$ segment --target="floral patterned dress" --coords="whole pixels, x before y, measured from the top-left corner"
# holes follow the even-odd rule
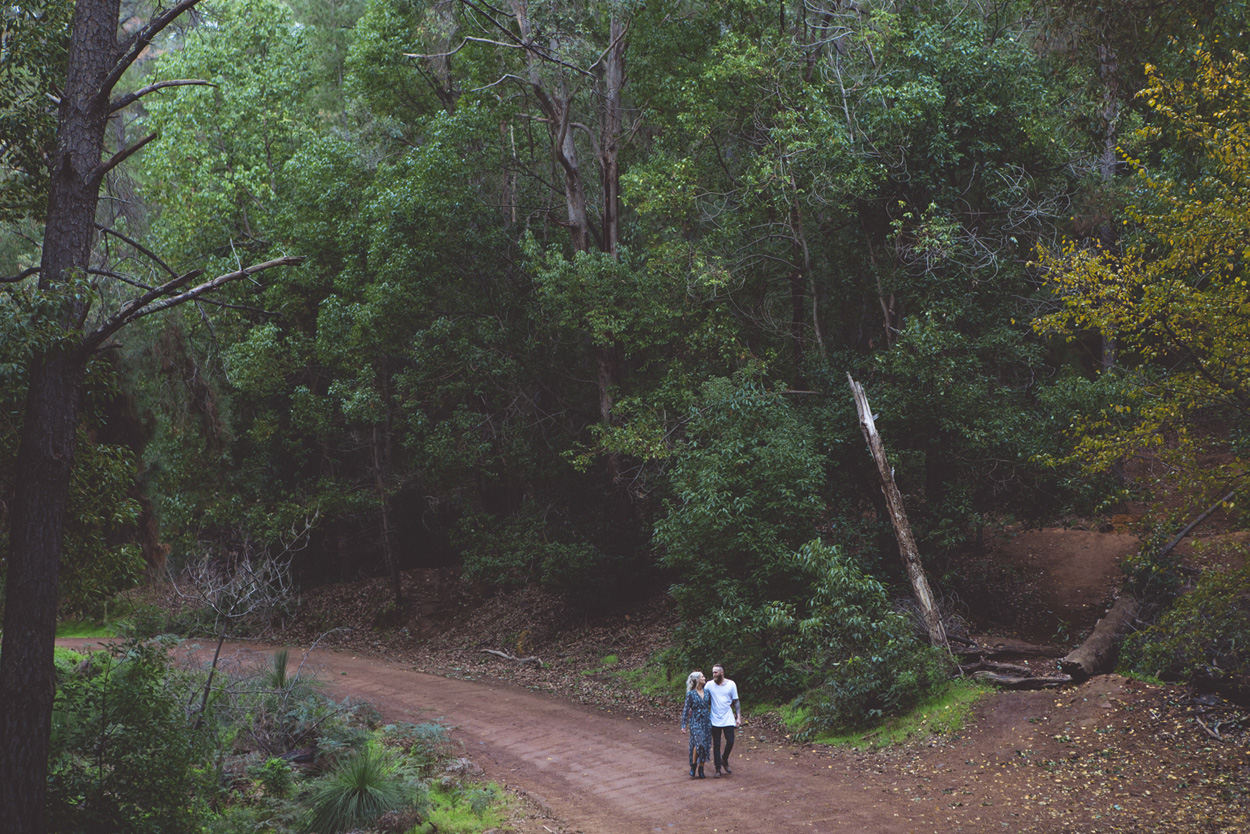
[[[711,699],[710,694],[705,691],[701,698],[698,690],[690,690],[687,694],[681,721],[682,728],[689,726],[689,761],[692,767],[708,761],[710,757],[710,719]]]

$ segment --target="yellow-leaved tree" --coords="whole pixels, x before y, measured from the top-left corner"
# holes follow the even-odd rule
[[[1107,386],[1118,391],[1098,417],[1076,425],[1078,443],[1073,457],[1091,470],[1105,470],[1135,459],[1149,464],[1132,470],[1153,480],[1175,514],[1192,514],[1197,506],[1233,492],[1246,476],[1241,450],[1250,447],[1250,163],[1250,62],[1239,52],[1221,58],[1202,45],[1192,52],[1192,76],[1181,80],[1164,78],[1155,67],[1147,66],[1148,86],[1139,94],[1156,116],[1139,136],[1151,159],[1127,158],[1134,172],[1134,198],[1123,219],[1125,230],[1121,252],[1070,245],[1041,253],[1040,261],[1060,308],[1034,322],[1038,332],[1073,337],[1092,330],[1113,338],[1118,346],[1118,363]]]

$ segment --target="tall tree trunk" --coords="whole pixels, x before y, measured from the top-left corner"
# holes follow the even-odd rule
[[[1118,55],[1106,32],[1106,27],[1113,24],[1104,22],[1103,42],[1098,46],[1099,78],[1103,85],[1103,105],[1101,114],[1103,125],[1103,148],[1099,163],[1099,172],[1103,187],[1109,192],[1118,168],[1118,131],[1121,109]],[[1104,372],[1114,369],[1116,362],[1116,341],[1114,333],[1102,332],[1100,336],[1100,369]],[[1108,214],[1099,227],[1099,243],[1107,251],[1117,250],[1119,242],[1119,230]]]
[[[396,607],[403,605],[402,583],[399,570],[396,538],[390,512],[389,499],[386,486],[390,454],[390,431],[389,424],[385,429],[375,423],[373,430],[373,455],[375,487],[379,504],[382,542],[384,555]]]
[[[86,358],[79,346],[79,332],[89,308],[83,293],[66,293],[56,316],[65,341],[33,360],[15,474],[3,639],[0,651],[0,816],[7,834],[43,834],[47,768],[54,691],[53,656],[57,608],[57,587],[80,397]],[[102,154],[109,110],[107,80],[116,60],[119,0],[80,0],[75,11],[67,79],[60,106],[56,149],[51,178],[39,283],[41,291],[55,295],[68,281],[85,276],[92,248]]]
[[[622,21],[614,16],[609,25],[610,43],[604,57],[604,114],[601,132],[600,146],[603,195],[602,245],[605,252],[615,259],[620,241],[620,199],[619,144],[623,124],[622,107],[622,94],[626,79],[625,57],[626,51],[626,32]]]

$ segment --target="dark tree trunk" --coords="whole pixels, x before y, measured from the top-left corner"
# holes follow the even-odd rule
[[[119,0],[78,0],[75,8],[66,81],[61,96],[55,153],[51,165],[39,285],[50,312],[44,323],[54,326],[57,337],[50,347],[40,349],[30,362],[29,384],[15,470],[5,602],[3,644],[0,648],[0,816],[5,834],[42,834],[54,686],[53,663],[59,570],[82,387],[88,356],[121,328],[139,318],[197,298],[225,284],[276,266],[297,263],[303,259],[289,256],[222,275],[187,290],[188,283],[200,274],[195,270],[132,298],[90,333],[83,332],[92,297],[85,281],[92,253],[99,188],[108,172],[153,137],[139,141],[103,162],[104,141],[110,114],[162,87],[208,83],[189,79],[152,85],[112,102],[113,87],[158,33],[200,0],[182,0],[158,12],[147,26],[118,43]]]
[[[109,113],[107,80],[117,61],[118,0],[80,0],[75,11],[68,73],[60,108],[39,282],[41,291],[64,298],[56,314],[65,341],[33,360],[16,468],[2,650],[0,654],[0,817],[8,834],[42,834],[52,707],[54,694],[53,655],[57,608],[57,585],[85,359],[79,333],[88,308],[84,293],[63,292],[66,283],[86,275],[91,251],[105,132]]]
[[[402,581],[399,568],[399,559],[394,526],[390,511],[390,498],[388,494],[387,483],[390,467],[391,432],[388,418],[386,427],[375,425],[373,429],[373,466],[375,485],[380,512],[381,540],[384,556],[395,604],[398,608],[403,606]]]

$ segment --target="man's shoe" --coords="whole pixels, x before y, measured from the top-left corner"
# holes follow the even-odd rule
[[[732,774],[732,770],[728,764],[729,763],[723,763],[723,770],[726,775]]]
[[[714,774],[714,778],[719,778],[723,775],[721,769],[716,769],[716,770]]]

